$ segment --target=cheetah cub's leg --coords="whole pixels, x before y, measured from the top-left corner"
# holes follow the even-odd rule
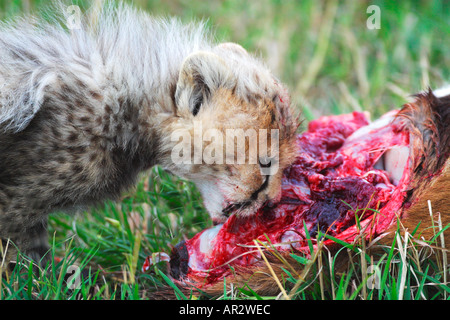
[[[2,243],[2,250],[0,258],[0,263],[6,265],[10,262],[16,260],[18,251],[37,263],[38,263],[44,268],[50,259],[47,231],[47,220],[42,221],[33,221],[33,224],[28,221],[18,221],[17,215],[7,214],[9,213],[3,214],[0,211],[0,236]],[[7,224],[1,223],[14,215],[16,218],[13,223]],[[32,214],[28,214],[27,216],[32,216]]]
[[[21,249],[23,253],[33,261],[38,262],[44,268],[50,260],[50,247],[48,243],[47,224],[47,220],[39,222],[32,226],[26,229],[27,230],[26,234],[22,234],[18,242],[19,251]]]

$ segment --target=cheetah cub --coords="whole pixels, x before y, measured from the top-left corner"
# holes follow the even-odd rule
[[[48,214],[57,211],[74,211],[110,199],[117,199],[122,192],[134,184],[139,174],[155,165],[159,165],[174,174],[194,182],[202,194],[205,206],[214,221],[222,222],[231,212],[243,216],[250,215],[268,201],[275,201],[280,194],[282,170],[294,161],[295,151],[293,141],[298,124],[290,108],[289,97],[284,87],[261,62],[240,46],[232,43],[215,44],[201,22],[184,25],[175,19],[157,19],[125,5],[107,6],[95,13],[96,20],[82,15],[79,29],[67,29],[64,15],[43,19],[28,17],[0,24],[0,234],[4,246],[9,238],[19,250],[35,260],[46,261],[45,255],[48,250],[46,230]],[[243,136],[223,140],[204,137],[202,143],[194,143],[200,126],[204,133],[213,131],[225,137],[229,129],[258,131],[256,145],[266,138],[269,143],[276,138],[269,132],[276,132],[277,148],[269,146],[256,162],[208,161],[193,157],[214,148],[216,152],[230,158],[229,150],[235,150],[231,158],[251,150],[255,144],[246,135],[243,148],[227,148]],[[176,161],[179,147],[184,146],[183,160],[191,156],[192,161]],[[276,163],[276,169],[269,174],[262,172]],[[188,135],[193,141],[181,140]]]

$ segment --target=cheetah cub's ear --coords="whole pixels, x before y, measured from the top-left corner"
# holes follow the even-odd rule
[[[243,57],[248,56],[248,52],[240,45],[235,43],[229,42],[225,42],[227,43],[222,43],[218,45],[217,45],[215,49],[224,50],[230,51],[235,54]]]
[[[181,114],[187,111],[196,116],[202,106],[208,101],[215,90],[222,87],[232,89],[236,83],[231,70],[226,66],[226,62],[220,57],[214,53],[201,51],[201,52],[194,53],[187,57],[183,63],[177,84],[175,95],[178,110]]]

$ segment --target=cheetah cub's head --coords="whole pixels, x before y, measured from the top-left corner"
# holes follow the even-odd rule
[[[170,171],[194,182],[202,194],[206,208],[215,222],[222,222],[232,213],[243,216],[250,215],[268,201],[276,201],[281,193],[281,185],[282,171],[292,163],[295,158],[295,132],[298,126],[297,120],[291,114],[289,97],[286,90],[261,62],[251,56],[239,45],[228,43],[218,46],[207,52],[199,52],[192,54],[185,59],[180,72],[175,94],[176,109],[176,119],[172,125],[172,143]]]

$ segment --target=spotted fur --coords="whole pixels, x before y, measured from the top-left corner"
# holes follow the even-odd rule
[[[280,192],[281,171],[294,160],[293,138],[298,124],[292,113],[286,90],[261,61],[248,53],[240,46],[232,43],[216,44],[202,23],[182,24],[176,19],[159,19],[127,6],[108,3],[99,11],[93,11],[83,16],[80,30],[68,30],[62,14],[49,15],[44,19],[29,16],[2,23],[0,27],[0,171],[0,239],[11,239],[20,249],[35,259],[40,259],[47,250],[46,226],[48,214],[57,211],[70,211],[99,203],[107,199],[117,199],[122,192],[134,184],[139,173],[159,164],[174,174],[195,181],[204,198],[206,206],[214,220],[220,220],[228,213],[225,209],[233,205],[242,214],[250,214],[265,201],[275,199]],[[198,122],[221,131],[231,128],[280,129],[280,173],[267,178],[262,175],[258,164],[241,165],[209,164],[176,165],[169,157],[175,143],[170,137],[174,130],[192,131]],[[62,4],[53,12],[65,12]]]

